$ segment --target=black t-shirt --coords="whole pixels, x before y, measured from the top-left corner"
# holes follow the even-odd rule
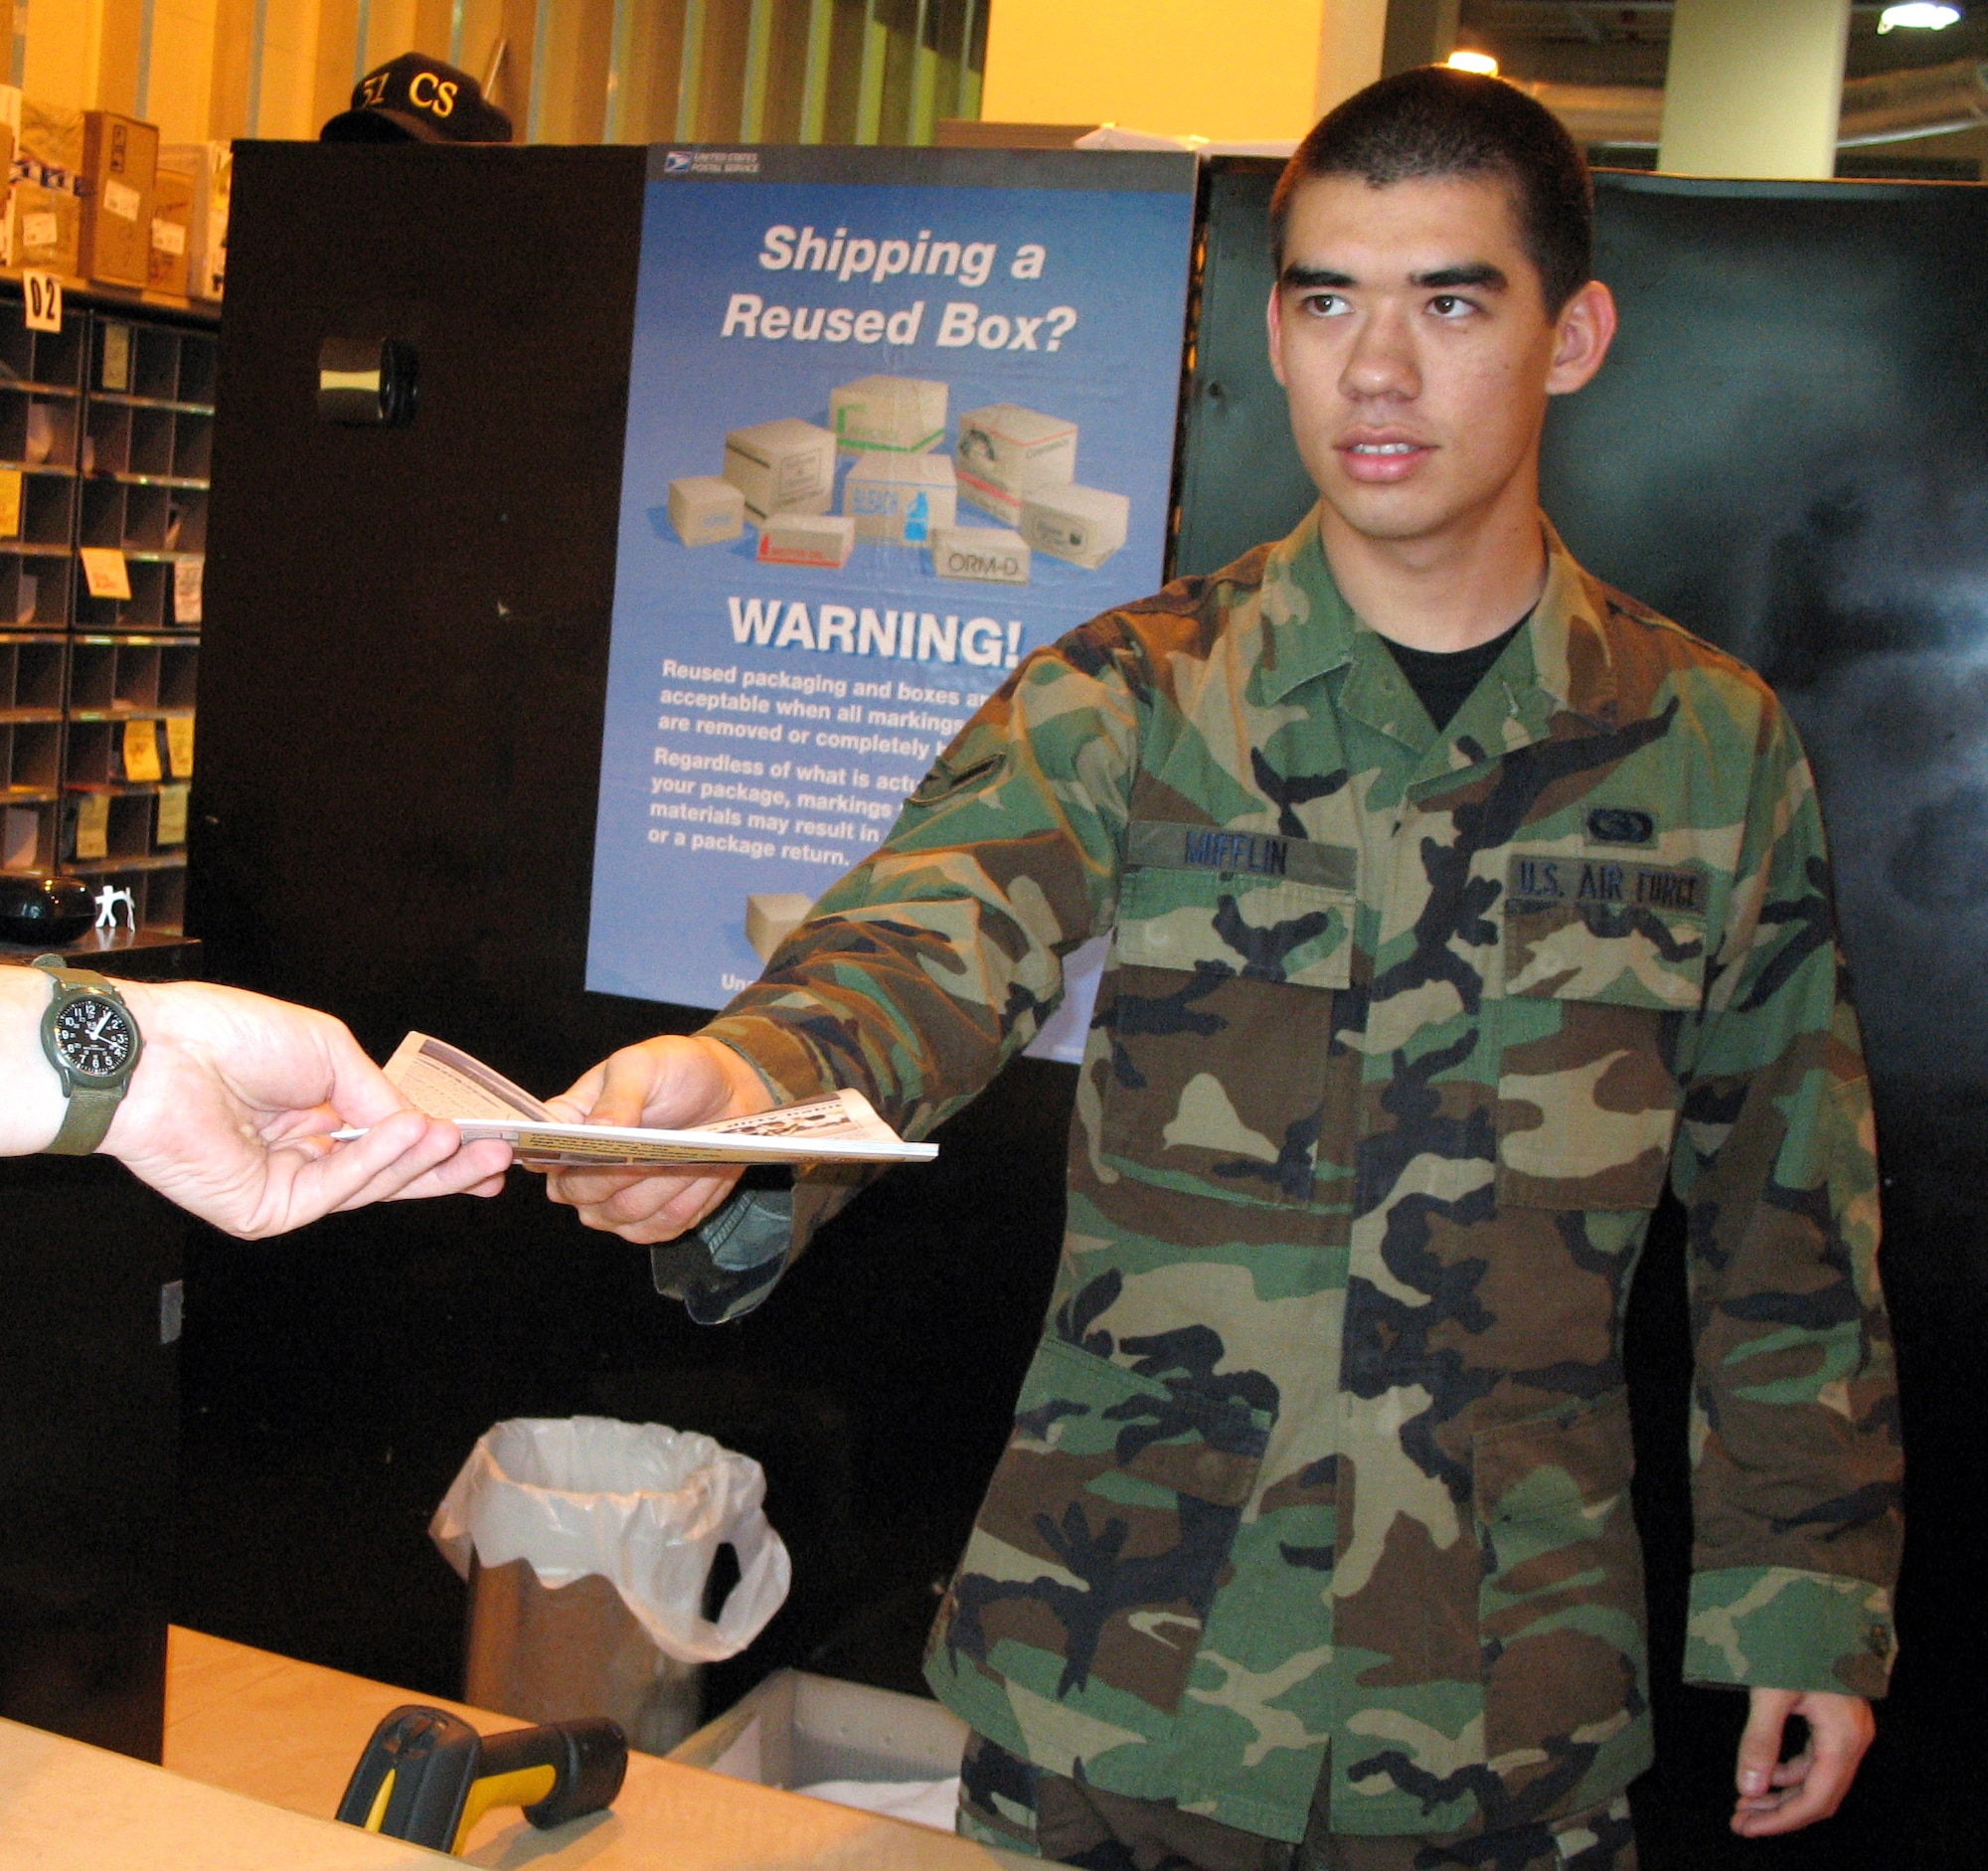
[[[1441,652],[1420,649],[1384,637],[1399,667],[1439,732],[1444,729],[1530,617],[1531,612],[1495,638],[1461,651]]]

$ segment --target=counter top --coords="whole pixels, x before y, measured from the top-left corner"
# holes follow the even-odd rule
[[[514,1808],[488,1813],[469,1840],[465,1861],[487,1867],[585,1867],[590,1871],[970,1871],[1036,1864],[935,1831],[631,1752],[626,1781],[612,1810],[549,1832],[536,1832]],[[382,1716],[404,1702],[422,1702],[449,1709],[485,1733],[522,1725],[515,1720],[176,1627],[170,1632],[164,1754],[166,1774],[111,1756],[96,1756],[129,1774],[167,1779],[191,1798],[217,1788],[288,1810],[270,1820],[333,1813],[364,1745]],[[271,1832],[267,1858],[223,1859],[211,1852],[206,1831],[182,1834],[200,1840],[201,1871],[231,1871],[250,1863],[325,1868],[433,1864],[435,1856],[336,1826],[321,1827],[377,1854],[371,1857],[311,1857]],[[122,1871],[190,1861],[97,1851],[91,1869],[115,1862]],[[6,1800],[14,1778],[8,1753],[0,1746],[0,1837],[14,1830]],[[32,1860],[67,1871],[71,1860]],[[0,1843],[0,1871],[14,1862]],[[56,1749],[78,1746],[37,1735]]]
[[[0,1720],[0,1871],[184,1871],[195,1864],[203,1871],[423,1871],[452,1862],[441,1855],[318,1818],[300,1816],[143,1763],[18,1724]]]

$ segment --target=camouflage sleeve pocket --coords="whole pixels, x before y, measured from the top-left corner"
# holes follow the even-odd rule
[[[1499,1426],[1474,1439],[1474,1498],[1483,1551],[1478,1635],[1486,1661],[1484,1745],[1489,1758],[1556,1760],[1628,1737],[1630,1708],[1647,1704],[1641,1561],[1628,1491],[1633,1465],[1626,1392],[1617,1391],[1592,1408]]]
[[[1158,1382],[1057,1337],[1041,1346],[1021,1391],[1013,1434],[996,1471],[933,1639],[956,1667],[967,1657],[1037,1695],[1137,1725],[1139,1709],[1164,1717],[1178,1705],[1242,1511],[1256,1484],[1272,1414],[1183,1383]]]
[[[1696,871],[1514,857],[1505,901],[1502,998],[1492,1012],[1500,1047],[1498,1199],[1502,1205],[1573,1210],[1632,1210],[1653,1207],[1662,1194],[1680,1099],[1673,1063],[1680,1021],[1698,1010],[1703,998],[1707,928]],[[1548,895],[1552,883],[1572,893],[1595,870],[1604,875],[1593,896]]]

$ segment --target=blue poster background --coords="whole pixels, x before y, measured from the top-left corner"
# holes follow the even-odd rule
[[[632,357],[586,977],[588,989],[699,1007],[720,1006],[761,969],[745,928],[748,896],[790,893],[812,900],[875,846],[938,753],[1020,657],[1104,608],[1154,591],[1162,581],[1193,219],[1191,164],[1178,190],[953,186],[661,176],[647,183]],[[722,471],[727,431],[790,416],[826,428],[834,387],[879,373],[945,383],[947,427],[933,452],[950,459],[961,414],[992,404],[1014,404],[1078,425],[1076,482],[1128,497],[1126,544],[1094,570],[1036,552],[1026,587],[938,579],[925,547],[860,539],[842,569],[756,563],[756,528],[730,543],[684,546],[668,521],[669,482]],[[865,610],[931,620],[889,656],[845,622]],[[1001,525],[961,499],[961,528]],[[844,455],[831,512],[843,512]],[[911,271],[911,255],[952,271]],[[794,321],[822,335],[796,341]],[[765,319],[775,306],[807,316]]]

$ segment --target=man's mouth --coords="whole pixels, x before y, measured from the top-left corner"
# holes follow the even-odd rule
[[[1348,478],[1367,484],[1386,484],[1402,480],[1414,472],[1425,458],[1433,452],[1431,445],[1417,439],[1384,435],[1380,437],[1363,437],[1348,439],[1339,445]]]

